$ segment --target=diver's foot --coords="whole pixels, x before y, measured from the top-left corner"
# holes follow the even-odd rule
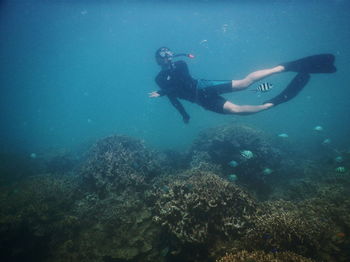
[[[335,56],[332,54],[317,54],[319,55],[314,55],[306,57],[296,60],[284,63],[282,65],[285,69],[285,71],[289,71],[307,74],[314,73],[333,73],[337,71],[337,70],[334,64],[335,60]]]
[[[279,65],[275,67],[275,71],[276,73],[280,73],[284,71],[285,71],[285,67],[283,65]]]
[[[272,103],[266,103],[262,105],[266,108],[264,109],[268,109],[274,106],[274,104]]]

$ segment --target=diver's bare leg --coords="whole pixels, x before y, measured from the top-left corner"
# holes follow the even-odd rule
[[[285,69],[283,66],[279,65],[280,66],[272,67],[274,68],[260,70],[253,72],[248,75],[243,79],[239,80],[232,80],[232,91],[238,91],[244,89],[248,87],[255,82],[273,74],[279,73],[284,71]]]
[[[233,102],[226,101],[223,106],[224,113],[229,114],[247,115],[257,113],[268,109],[272,107],[273,105],[272,103],[268,103],[261,105],[238,105],[231,103]]]

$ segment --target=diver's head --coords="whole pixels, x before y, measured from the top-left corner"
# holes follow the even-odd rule
[[[169,48],[165,47],[161,47],[158,49],[157,50],[155,54],[155,57],[157,64],[161,66],[168,65],[171,61],[174,55],[174,54]]]
[[[196,57],[192,54],[182,53],[178,53],[174,54],[169,48],[165,47],[161,47],[156,51],[155,56],[156,62],[162,67],[164,68],[173,67],[173,58],[182,57],[184,57],[182,56],[192,59]]]

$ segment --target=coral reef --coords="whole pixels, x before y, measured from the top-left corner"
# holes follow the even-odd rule
[[[205,166],[209,163],[217,168],[215,173],[221,176],[226,176],[234,172],[238,177],[238,183],[249,187],[250,190],[254,190],[259,195],[267,195],[271,191],[269,183],[265,183],[263,171],[266,168],[278,169],[280,162],[282,152],[272,145],[272,140],[267,137],[263,132],[244,125],[232,124],[209,129],[202,131],[194,141],[190,150],[194,163],[200,163]],[[233,167],[229,164],[233,161],[237,162],[237,166]],[[245,154],[249,151],[249,157]]]
[[[155,163],[157,159],[153,153],[147,150],[139,140],[120,136],[114,136],[100,140],[88,154],[78,176],[71,175],[70,168],[60,168],[60,163],[66,162],[54,157],[54,170],[59,170],[60,176],[56,173],[29,179],[25,182],[19,181],[13,189],[5,188],[0,196],[1,200],[0,232],[3,233],[0,239],[1,249],[6,258],[18,260],[25,257],[37,261],[106,261],[106,259],[142,261],[163,261],[162,257],[157,249],[160,227],[153,222],[151,211],[144,199],[145,190],[155,174],[159,174],[160,168]],[[48,252],[37,252],[38,256],[29,254],[34,248],[39,248]],[[19,241],[23,237],[32,244],[27,247]]]
[[[178,152],[174,150],[165,150],[163,151],[158,153],[158,158],[159,164],[161,167],[164,173],[169,174],[175,174],[185,170],[189,168],[190,164],[190,157],[188,153],[184,152]]]
[[[331,236],[330,227],[332,224],[328,221],[317,216],[310,207],[300,208],[291,202],[285,201],[275,201],[262,204],[261,210],[265,210],[252,219],[253,226],[248,229],[243,241],[248,249],[252,247],[269,251],[292,251],[304,255],[312,257],[320,250],[324,247],[324,242]]]
[[[255,200],[250,197],[247,193],[235,185],[211,173],[194,171],[189,178],[181,180],[176,180],[169,184],[165,190],[163,189],[156,191],[156,198],[155,209],[156,215],[153,219],[166,228],[182,242],[187,243],[204,243],[221,237],[228,238],[238,234],[248,226],[250,217],[254,212],[256,207]]]
[[[275,162],[279,161],[281,152],[272,146],[271,142],[263,132],[247,126],[243,125],[232,124],[209,129],[202,131],[194,141],[191,147],[191,152],[199,151],[208,153],[211,161],[226,166],[230,161],[235,160],[242,163],[245,159],[242,159],[242,152],[250,150],[253,155],[252,160],[256,163],[264,161],[266,166],[267,163],[271,163],[271,165]]]
[[[229,254],[215,261],[218,262],[313,262],[313,260],[306,258],[291,252],[266,253],[262,251],[257,251],[249,252],[244,250],[236,253]]]
[[[90,187],[91,190],[99,192],[101,197],[104,193],[106,196],[110,192],[124,190],[129,186],[142,188],[156,175],[160,173],[160,168],[156,161],[155,155],[145,147],[143,143],[139,140],[124,136],[110,136],[97,142],[90,151],[81,171],[81,175],[84,177],[85,181]]]
[[[308,261],[347,262],[350,256],[350,197],[350,177],[347,173],[337,174],[334,169],[340,160],[322,161],[303,159],[301,155],[286,155],[274,142],[261,132],[249,127],[240,125],[228,125],[204,131],[196,140],[189,151],[180,152],[168,151],[160,153],[150,150],[139,140],[124,136],[112,136],[99,140],[85,156],[55,151],[51,154],[39,153],[40,157],[24,157],[2,156],[0,202],[0,250],[3,261],[41,261],[60,262],[65,261],[110,262],[114,261],[147,262],[165,262],[176,261],[191,262],[276,261],[297,262]],[[341,163],[348,169],[349,156],[342,152]],[[17,165],[15,161],[24,161]],[[81,170],[76,168],[81,163]]]
[[[158,255],[160,251],[156,248],[159,244],[160,227],[153,223],[151,211],[145,200],[147,192],[155,175],[160,175],[161,168],[159,167],[157,155],[146,148],[140,140],[124,136],[110,136],[97,142],[90,151],[83,165],[80,173],[83,177],[82,186],[86,191],[83,198],[76,201],[72,211],[80,222],[80,228],[75,236],[63,243],[55,254],[53,261],[104,261],[108,260],[137,261],[162,261],[162,256]]]
[[[96,194],[87,194],[82,200],[75,202],[74,215],[79,219],[81,228],[73,238],[67,240],[61,244],[51,261],[59,262],[62,261],[100,261],[102,262],[108,259],[112,261],[163,261],[158,251],[159,241],[160,227],[155,226],[152,220],[152,215],[149,208],[139,199],[137,195],[130,195],[130,193],[123,193],[125,194],[110,195],[106,198],[100,200]]]
[[[74,199],[78,198],[80,193],[76,189],[77,182],[74,178],[68,177],[55,178],[48,175],[41,175],[25,180],[10,188],[2,188],[0,196],[0,249],[3,259],[8,260],[17,259],[16,261],[26,260],[27,261],[31,259],[39,261],[52,252],[52,248],[65,239],[72,237],[74,233],[74,229],[78,222],[77,218],[70,212],[74,202]],[[36,252],[37,248],[41,251]]]
[[[67,154],[61,154],[63,155],[52,156],[54,157],[48,159],[45,164],[45,168],[48,173],[54,173],[57,175],[64,174],[71,171],[77,166],[79,162],[78,159],[74,158],[74,156]]]
[[[212,172],[216,174],[221,174],[222,177],[224,174],[223,168],[221,165],[217,164],[212,161],[209,153],[204,151],[200,151],[194,150],[191,155],[191,159],[190,166],[191,170],[204,171],[204,172],[208,171]]]
[[[350,251],[349,249],[350,241],[349,237],[350,233],[350,213],[349,215],[350,205],[349,194],[339,188],[337,189],[325,187],[323,193],[320,186],[319,196],[305,200],[299,203],[297,209],[306,212],[320,220],[327,222],[328,226],[327,230],[328,232],[328,238],[323,242],[322,249],[317,252],[318,256],[325,261],[348,261],[350,256]]]
[[[34,176],[42,172],[43,168],[41,163],[35,159],[30,158],[30,156],[22,154],[6,153],[0,153],[0,185],[5,185],[18,182],[19,180],[28,178],[28,176]]]

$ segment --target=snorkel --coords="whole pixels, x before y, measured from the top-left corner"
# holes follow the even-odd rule
[[[194,59],[196,57],[194,55],[189,53],[189,54],[184,53],[180,53],[178,54],[174,54],[173,57],[179,57],[183,56],[187,57],[191,59]]]
[[[172,59],[178,57],[183,57],[181,56],[187,57],[191,59],[193,59],[196,57],[192,54],[181,53],[177,54],[172,54],[172,56],[170,57],[168,57],[168,59],[170,63],[170,69],[174,69],[175,65],[174,67],[174,61],[173,63]]]
[[[163,67],[168,66],[171,68],[169,69],[174,69],[174,61],[173,63],[172,59],[177,57],[181,57],[183,56],[192,59],[196,57],[192,54],[182,53],[174,54],[169,48],[165,47],[160,47],[156,52],[156,57],[157,63]],[[166,64],[164,61],[164,60],[168,62]]]

